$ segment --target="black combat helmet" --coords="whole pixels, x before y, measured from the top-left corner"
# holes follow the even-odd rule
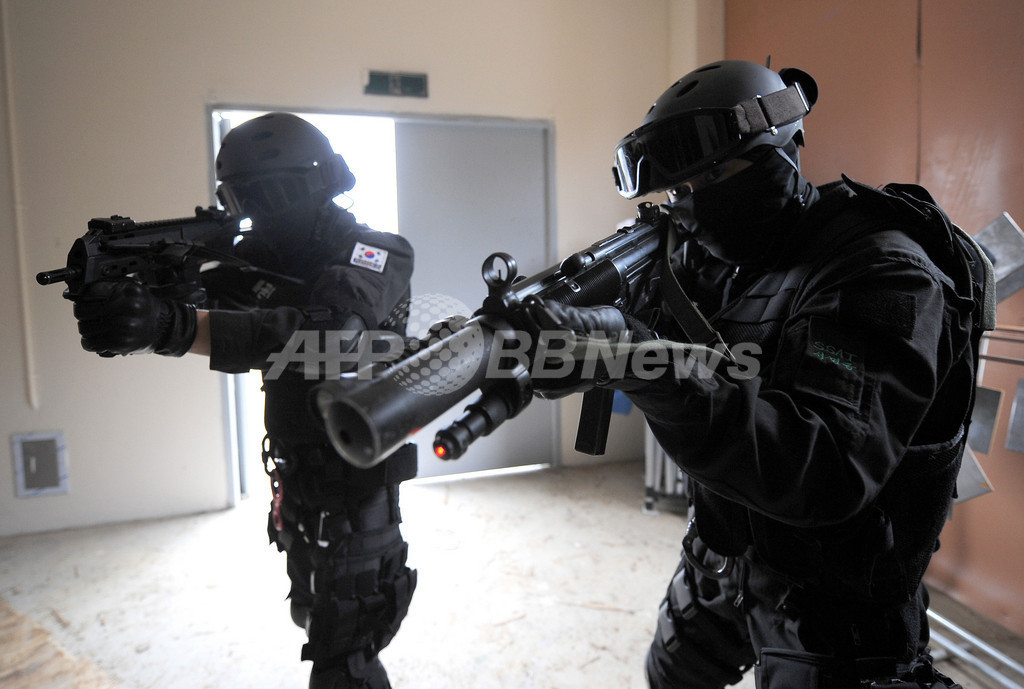
[[[629,199],[673,188],[701,173],[764,146],[783,148],[792,141],[803,144],[803,118],[817,99],[817,88],[813,79],[801,70],[785,69],[777,72],[755,63],[737,60],[726,60],[709,64],[682,77],[661,95],[647,113],[640,126],[620,141],[616,148],[614,174],[619,193]]]
[[[252,218],[254,225],[262,221],[271,221],[301,207],[315,208],[355,186],[355,179],[341,155],[336,153],[325,135],[305,119],[289,113],[275,112],[252,119],[231,130],[224,138],[216,162],[216,175],[220,183],[217,192],[222,203],[233,214]]]

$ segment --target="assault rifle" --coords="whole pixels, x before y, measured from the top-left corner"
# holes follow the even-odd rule
[[[115,216],[90,220],[85,234],[75,240],[68,254],[66,267],[37,273],[38,284],[47,285],[62,281],[67,285],[67,296],[73,298],[86,286],[96,281],[116,279],[133,275],[160,294],[199,305],[206,299],[199,280],[200,265],[211,260],[232,260],[228,253],[239,230],[239,219],[220,209],[196,207],[195,217],[143,222],[136,222],[129,217]]]
[[[432,336],[420,341],[415,351],[380,371],[361,370],[317,385],[312,400],[322,416],[328,434],[336,450],[353,465],[366,468],[381,462],[413,433],[432,422],[477,389],[481,393],[460,418],[436,434],[433,451],[441,459],[458,459],[473,441],[492,432],[506,420],[517,415],[533,398],[531,374],[521,361],[504,368],[491,366],[493,351],[501,356],[503,346],[519,337],[514,328],[518,313],[534,298],[576,306],[612,305],[629,309],[641,305],[649,295],[654,265],[662,258],[668,233],[668,216],[658,207],[646,202],[638,207],[637,221],[534,276],[519,276],[513,256],[497,252],[486,259],[481,270],[489,292],[480,309],[470,318],[453,319],[433,326]],[[576,448],[594,455],[604,453],[613,391],[595,387],[585,393]]]

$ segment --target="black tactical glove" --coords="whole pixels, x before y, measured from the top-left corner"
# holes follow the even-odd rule
[[[544,301],[538,298],[532,298],[526,305],[527,310],[538,327],[542,330],[567,330],[582,335],[599,334],[611,340],[617,340],[628,329],[624,314],[613,306],[577,307],[551,301]]]
[[[547,399],[554,399],[578,392],[585,392],[607,378],[607,371],[598,355],[601,348],[614,348],[618,343],[628,341],[629,330],[626,318],[622,312],[612,306],[578,307],[532,298],[525,305],[525,326],[534,344],[534,351],[537,357],[531,370],[533,386],[537,396]],[[601,341],[601,347],[587,347],[586,341],[593,343]],[[567,351],[575,344],[573,356]],[[557,346],[547,347],[557,340]]]
[[[114,281],[102,281],[88,285],[78,294],[72,297],[83,349],[107,357],[122,355],[151,353],[179,357],[189,350],[196,336],[197,328],[196,309],[194,305],[154,296],[147,287],[134,280],[126,278]]]

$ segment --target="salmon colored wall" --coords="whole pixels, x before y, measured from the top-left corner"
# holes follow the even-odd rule
[[[962,227],[975,232],[1006,211],[1019,223],[1024,221],[1024,47],[1021,38],[1024,27],[1024,4],[1016,0],[988,0],[983,3],[965,3],[958,0],[924,0],[922,16],[922,46],[921,183],[930,189]],[[1006,437],[1018,381],[1024,377],[1024,366],[986,362],[982,385],[1002,391],[1002,403],[990,453],[978,457],[996,491],[957,507],[943,534],[943,547],[934,560],[929,581],[1018,633],[1024,633],[1024,508],[1024,454],[1006,449]],[[1024,326],[1024,291],[1000,303],[996,321],[1002,326]],[[990,353],[1024,360],[1024,344],[990,343]]]
[[[916,2],[884,0],[782,0],[767,3],[756,0],[726,0],[726,57],[763,63],[770,54],[772,68],[797,67],[814,76],[820,93],[818,102],[804,122],[807,146],[801,154],[804,172],[810,180],[818,185],[839,178],[841,172],[868,184],[878,185],[895,180],[911,181],[916,177],[918,101],[915,35],[917,22]]]
[[[917,182],[927,187],[956,222],[973,234],[1005,211],[1019,222],[1024,221],[1024,54],[1020,38],[1024,24],[1024,3],[1014,0],[965,3],[959,0],[809,0],[726,0],[726,57],[762,62],[770,53],[772,67],[796,66],[814,75],[820,89],[820,101],[805,122],[808,146],[803,154],[804,171],[815,184],[829,181],[844,173],[869,184],[882,185],[890,181]],[[1004,448],[1017,381],[1024,377],[1023,366],[986,362],[982,385],[1002,390],[1003,396],[990,453],[977,455],[996,491],[955,507],[927,577],[928,583],[1020,634],[1024,634],[1024,517],[1024,455]],[[1024,326],[1024,293],[1001,302],[997,317],[1000,325]],[[1024,359],[1024,344],[991,343],[989,352]]]

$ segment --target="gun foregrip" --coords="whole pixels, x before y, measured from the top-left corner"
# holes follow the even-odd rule
[[[613,304],[618,297],[622,286],[621,276],[614,264],[608,260],[601,260],[587,270],[558,284],[547,293],[542,296],[553,301],[572,306],[587,306]]]

